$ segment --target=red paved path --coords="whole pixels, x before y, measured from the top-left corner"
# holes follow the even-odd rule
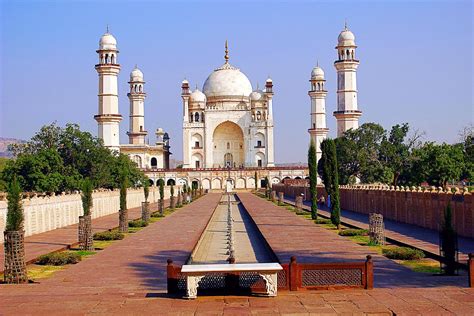
[[[0,315],[186,315],[265,315],[291,315],[350,314],[378,313],[380,315],[400,314],[404,313],[426,315],[452,314],[467,315],[474,313],[474,290],[454,288],[418,289],[389,289],[307,292],[280,292],[277,298],[247,297],[200,297],[196,300],[191,301],[168,297],[163,293],[166,286],[165,273],[166,258],[171,257],[182,263],[189,255],[219,200],[220,194],[209,194],[157,222],[101,251],[97,254],[56,274],[39,284],[19,285],[0,285]]]
[[[27,263],[31,263],[40,256],[51,252],[63,250],[78,244],[78,224],[74,224],[46,232],[29,236],[25,238],[25,254]],[[111,229],[118,227],[119,221],[118,212],[109,215],[93,219],[92,222],[93,231],[94,233]],[[128,214],[129,220],[141,218],[141,207],[128,209]],[[0,261],[2,264],[0,267],[0,272],[3,272],[4,268],[4,253],[3,242],[0,246],[1,250],[0,257]],[[157,210],[157,203],[152,203],[151,208],[152,212]],[[165,200],[165,205],[169,206],[169,200]]]
[[[251,193],[238,193],[239,198],[255,222],[272,249],[282,263],[288,263],[292,255],[296,256],[298,262],[313,262],[364,261],[367,254],[371,254],[374,260],[374,287],[433,287],[453,285],[458,286],[468,286],[467,276],[449,277],[444,276],[438,277],[422,273],[417,273],[375,252],[348,239],[315,224],[311,221],[298,216],[291,212]]]

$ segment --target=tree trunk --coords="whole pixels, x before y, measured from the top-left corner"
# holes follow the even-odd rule
[[[175,204],[175,198],[176,197],[172,196],[170,198],[170,208],[173,209],[174,209],[176,205]]]
[[[151,203],[147,202],[142,202],[142,211],[141,215],[142,221],[143,221],[148,223],[150,219],[150,215],[149,204]]]
[[[92,222],[91,215],[86,215],[88,216],[80,216],[79,219],[79,227],[78,231],[79,247],[82,250],[90,251],[94,250],[93,243],[92,226]]]
[[[128,232],[128,211],[126,210],[120,210],[119,213],[119,232],[124,233]]]
[[[24,231],[22,230],[20,231],[5,231],[4,234],[5,262],[4,279],[5,283],[13,284],[28,283],[25,259],[24,242]]]
[[[187,204],[188,203],[187,199],[188,193],[183,193],[183,204]]]

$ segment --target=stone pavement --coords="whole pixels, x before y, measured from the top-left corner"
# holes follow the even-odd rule
[[[35,261],[41,255],[57,251],[61,251],[78,245],[78,224],[74,224],[46,232],[29,236],[25,238],[25,255],[27,264]],[[119,223],[118,213],[119,212],[93,219],[92,222],[93,233],[104,231],[118,227]],[[141,207],[128,209],[128,216],[130,220],[141,218]],[[3,272],[4,268],[4,255],[3,242],[0,246],[0,261],[2,264],[0,267],[0,272]],[[150,206],[152,212],[158,210],[158,203],[151,203]],[[165,200],[165,206],[169,206],[169,200]]]
[[[432,256],[439,257],[439,233],[433,230],[409,224],[398,222],[384,218],[385,232],[386,237],[399,243],[412,246],[431,254]],[[343,224],[362,229],[368,229],[368,215],[345,210],[341,210],[341,221]],[[459,257],[459,261],[463,263],[467,263],[468,257],[468,253],[474,253],[474,239],[460,236],[458,237]],[[330,211],[326,206],[321,209],[318,205],[318,212],[324,217],[330,218]],[[304,209],[310,212],[310,202],[305,202]],[[294,205],[294,200],[285,196],[285,201]]]
[[[281,263],[289,263],[291,256],[296,256],[298,262],[307,262],[322,263],[348,261],[364,261],[367,254],[371,254],[374,261],[374,287],[428,287],[451,286],[468,286],[467,276],[457,276],[453,277],[441,276],[434,276],[423,273],[418,273],[370,250],[368,247],[361,246],[345,237],[340,236],[318,225],[266,200],[250,193],[239,193],[238,197],[253,219]]]
[[[174,297],[169,297],[165,294],[166,282],[166,259],[172,257],[179,264],[184,262],[194,246],[219,200],[221,194],[209,194],[124,239],[115,243],[96,254],[68,268],[37,284],[19,285],[0,285],[0,315],[182,315],[294,315],[377,314],[382,315],[403,314],[432,315],[447,314],[470,315],[474,314],[474,290],[458,288],[400,289],[350,290],[336,291],[300,292],[280,292],[277,298],[222,296],[199,297],[192,301]]]

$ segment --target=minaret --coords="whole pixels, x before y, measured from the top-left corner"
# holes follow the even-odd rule
[[[327,91],[325,89],[324,71],[318,65],[312,70],[310,82],[311,84],[311,89],[308,93],[311,100],[311,126],[308,132],[316,147],[317,162],[321,157],[321,151],[320,144],[327,136],[329,130],[326,126],[326,108],[325,99],[327,95]]]
[[[144,102],[146,95],[144,91],[144,79],[143,74],[136,66],[130,74],[130,91],[127,95],[130,101],[130,118],[129,131],[126,133],[129,137],[129,144],[139,144],[144,145],[147,132],[145,129],[144,114]]]
[[[355,38],[352,32],[348,30],[347,25],[346,24],[344,29],[340,34],[338,38],[338,46],[336,46],[338,53],[338,59],[334,64],[337,71],[337,110],[333,113],[337,120],[337,135],[338,137],[342,136],[344,132],[350,129],[357,129],[359,125],[359,117],[363,114],[358,109],[356,78],[356,73],[359,63],[355,55],[355,51],[357,47],[355,44]]]
[[[273,83],[272,78],[268,77],[265,84],[265,94],[267,102],[268,109],[267,126],[267,131],[266,135],[267,139],[266,141],[267,147],[266,145],[267,157],[267,167],[275,167],[274,160],[274,154],[273,131],[273,108],[272,101],[274,93],[273,92]]]
[[[190,94],[189,83],[185,78],[182,82],[182,94],[181,94],[183,102],[183,168],[190,168],[190,141],[189,112],[189,108]]]
[[[99,94],[98,92],[99,106],[98,115],[93,116],[98,123],[98,137],[102,139],[105,146],[112,150],[119,151],[119,124],[123,117],[119,114],[118,103],[118,89],[117,78],[120,71],[120,66],[117,61],[118,52],[116,39],[109,33],[107,28],[107,32],[101,37],[99,44],[99,48],[97,52],[99,56],[99,62],[95,67],[99,76]]]

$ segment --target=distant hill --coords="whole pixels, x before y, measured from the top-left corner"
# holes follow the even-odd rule
[[[10,152],[8,152],[8,145],[12,144],[21,143],[25,143],[26,141],[18,139],[12,138],[8,138],[0,137],[0,157],[2,157],[11,158],[12,156]]]

